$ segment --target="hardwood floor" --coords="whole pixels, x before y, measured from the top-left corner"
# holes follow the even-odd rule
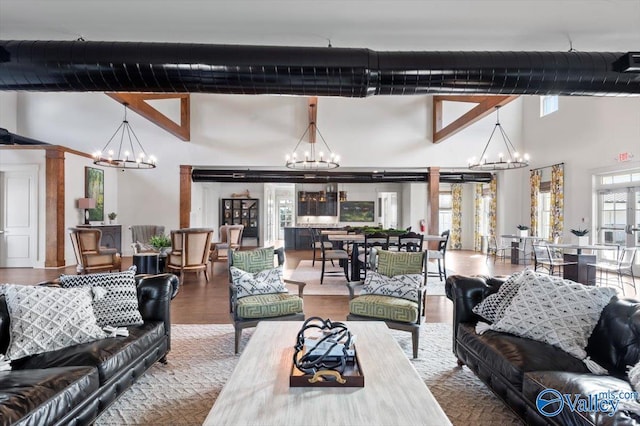
[[[207,284],[204,274],[185,274],[180,292],[172,302],[172,322],[178,324],[230,323],[226,263],[215,263],[213,274]],[[488,275],[507,275],[523,269],[523,265],[513,265],[499,260],[494,264],[492,260],[487,263],[485,255],[469,251],[460,251],[448,250],[447,255],[447,269],[463,275],[483,274]],[[314,296],[306,295],[304,299],[305,316],[318,316],[335,320],[344,320],[348,312],[348,296]],[[76,274],[75,266],[61,268],[37,269],[25,268],[12,268],[0,269],[0,283],[32,284],[53,279],[62,274]],[[452,314],[452,303],[444,296],[428,296],[426,306],[426,322],[451,322]],[[285,269],[294,270],[301,260],[311,259],[312,250],[286,251]],[[123,268],[129,267],[132,261],[131,257],[124,257]]]

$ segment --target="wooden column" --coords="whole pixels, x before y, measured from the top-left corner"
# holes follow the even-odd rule
[[[428,178],[428,195],[427,193],[428,205],[427,230],[429,235],[439,235],[439,185],[440,167],[429,167],[428,170],[429,175]],[[438,241],[430,241],[428,244],[429,249],[434,250],[438,249]]]
[[[64,166],[65,152],[57,147],[46,149],[46,196],[45,219],[45,232],[46,236],[45,251],[45,267],[58,267],[65,266],[65,173]]]
[[[190,227],[191,198],[191,180],[192,166],[188,165],[180,165],[180,195],[179,218],[179,224],[180,228],[186,228]]]

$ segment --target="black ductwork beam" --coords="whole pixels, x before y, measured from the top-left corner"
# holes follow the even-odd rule
[[[286,171],[264,170],[250,170],[202,169],[194,168],[192,172],[192,182],[235,182],[274,183],[379,183],[416,182],[428,182],[428,172],[359,172],[335,171],[331,172],[323,171]],[[463,183],[468,182],[487,183],[491,181],[491,173],[480,173],[440,172],[440,183]]]
[[[51,145],[48,143],[15,134],[10,132],[6,129],[0,127],[0,145]]]
[[[168,43],[60,41],[24,41],[0,41],[0,90],[54,91],[173,92],[241,94],[282,94],[312,96],[364,97],[374,95],[455,94],[609,95],[640,95],[640,76],[636,72],[637,53],[609,52],[377,52],[369,49],[188,44]]]

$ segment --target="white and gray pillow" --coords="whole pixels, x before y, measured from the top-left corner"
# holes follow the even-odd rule
[[[85,343],[104,338],[106,334],[97,324],[92,303],[93,293],[91,288],[65,289],[48,287],[5,284],[3,290],[10,318],[10,343],[6,354],[9,359],[15,360],[28,356],[60,349],[78,344]]]
[[[555,346],[580,359],[585,359],[587,355],[585,349],[590,336],[598,322],[602,311],[616,293],[614,288],[587,286],[557,277],[531,272],[505,311],[504,316],[490,327],[492,330],[505,332],[543,342]]]
[[[236,294],[238,298],[249,296],[262,294],[285,293],[288,291],[283,282],[283,268],[280,266],[270,269],[266,269],[255,273],[248,272],[238,268],[231,266],[230,271],[232,282],[236,289]]]
[[[528,277],[531,271],[527,271],[514,273],[500,286],[497,292],[488,296],[481,302],[472,309],[472,311],[490,323],[494,323],[503,317],[506,309],[511,303],[518,291],[522,282]]]
[[[143,320],[139,311],[137,291],[135,280],[135,269],[113,273],[105,273],[78,275],[61,275],[59,281],[62,288],[103,287],[107,292],[103,298],[93,302],[98,325],[102,327],[107,326],[130,326],[143,324]]]
[[[360,293],[361,295],[370,294],[381,295],[401,298],[415,302],[418,302],[419,296],[418,290],[423,282],[424,276],[421,274],[404,274],[391,277],[373,271],[369,271],[366,276],[364,284]]]

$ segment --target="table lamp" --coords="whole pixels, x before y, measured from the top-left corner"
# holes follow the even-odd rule
[[[84,224],[87,225],[89,224],[89,209],[92,209],[96,207],[96,200],[93,198],[81,198],[79,199],[78,200],[78,208],[80,209],[84,209]]]

